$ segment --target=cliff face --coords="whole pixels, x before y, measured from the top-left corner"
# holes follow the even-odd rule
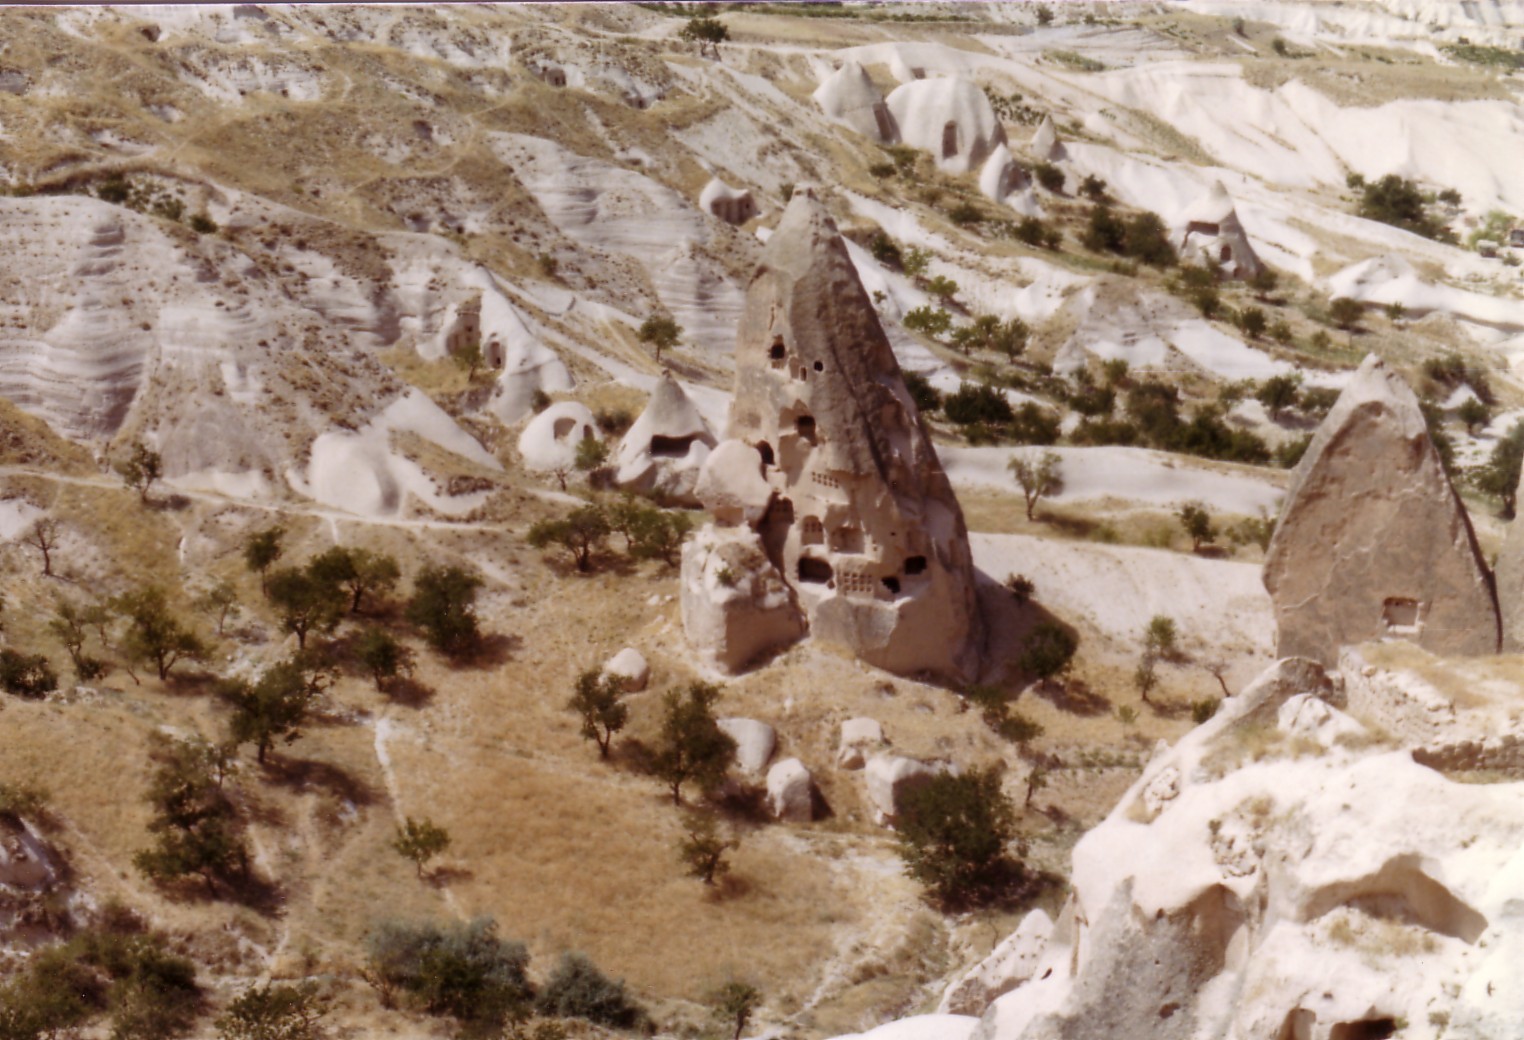
[[[923,426],[870,300],[828,213],[808,191],[800,190],[769,242],[749,287],[736,349],[736,396],[729,435],[758,449],[774,498],[758,529],[769,555],[798,593],[815,637],[849,646],[867,662],[902,674],[926,672],[961,681],[977,673],[982,636],[976,610],[973,570],[962,512]]]

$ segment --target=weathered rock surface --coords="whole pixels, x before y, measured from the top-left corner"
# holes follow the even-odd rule
[[[742,771],[752,774],[760,774],[766,768],[776,749],[776,732],[770,724],[747,718],[723,718],[716,721],[719,728],[736,742],[736,763]]]
[[[1414,394],[1384,362],[1371,355],[1359,368],[1318,430],[1295,472],[1264,566],[1264,581],[1275,605],[1280,656],[1304,656],[1332,666],[1342,646],[1385,637],[1405,638],[1439,654],[1490,654],[1499,648],[1499,620],[1492,584],[1466,512],[1445,473]]]
[[[881,749],[886,743],[881,724],[873,718],[859,717],[846,720],[841,723],[837,763],[840,768],[852,770],[863,768],[868,757]]]
[[[721,525],[732,526],[743,524],[755,526],[764,516],[773,496],[773,490],[763,475],[763,458],[755,447],[739,440],[725,440],[710,453],[700,470],[695,489],[696,497]]]
[[[650,669],[646,658],[636,649],[627,647],[612,656],[603,666],[603,673],[619,679],[625,692],[639,692],[645,690],[649,681]]]
[[[807,767],[797,758],[789,758],[774,764],[768,772],[766,781],[768,810],[777,819],[795,822],[808,822],[813,819],[814,793],[813,777]]]
[[[995,147],[1006,142],[1004,128],[983,91],[974,81],[960,77],[939,77],[905,82],[889,94],[885,101],[903,143],[929,151],[938,167],[946,173],[959,174],[976,171]]]
[[[881,95],[861,65],[849,60],[823,81],[812,96],[827,117],[881,143],[892,143],[898,139],[898,132],[891,114]]]
[[[934,764],[903,756],[881,753],[869,758],[864,771],[864,781],[869,801],[873,808],[876,822],[886,825],[892,825],[902,809],[906,796],[946,770],[942,764]]]
[[[948,989],[938,1007],[938,1013],[981,1016],[994,1000],[1031,979],[1054,931],[1054,923],[1046,912],[1037,908],[1026,915],[1013,933],[1000,943],[990,954]]]
[[[814,638],[848,647],[866,662],[901,674],[926,673],[961,682],[978,672],[983,642],[967,535],[961,510],[908,392],[893,353],[833,221],[810,190],[800,188],[768,243],[750,286],[736,350],[737,387],[729,437],[752,445],[760,455],[773,498],[758,527],[768,556],[796,592]],[[755,502],[757,492],[736,497]]]
[[[615,457],[615,481],[622,488],[643,493],[656,493],[672,503],[688,506],[698,505],[695,489],[701,469],[717,440],[692,402],[668,372],[658,382],[644,410],[622,439]]]
[[[1501,647],[1504,653],[1524,653],[1524,523],[1517,519],[1509,524],[1505,541],[1496,561],[1496,588],[1502,630]]]
[[[682,619],[688,637],[706,661],[727,672],[737,672],[766,654],[793,643],[804,634],[805,625],[791,589],[768,558],[756,533],[747,527],[720,528],[708,524],[684,543],[680,575]]]
[[[551,405],[534,417],[521,432],[518,442],[518,449],[526,468],[539,471],[571,470],[574,466],[578,447],[583,440],[602,440],[595,417],[585,405],[575,401],[563,401]]]
[[[1331,682],[1309,661],[1281,661],[1173,748],[1157,755],[1106,820],[1079,841],[1073,855],[1073,895],[1020,985],[989,1006],[975,1035],[980,1040],[1083,1040],[1119,1035],[1138,1040],[1282,1038],[1314,1040],[1390,1035],[1402,1020],[1414,1036],[1484,1038],[1522,1035],[1524,992],[1510,983],[1524,944],[1523,783],[1459,784],[1415,762],[1406,747],[1365,737],[1308,754],[1305,722],[1314,715],[1337,720],[1340,682]]]

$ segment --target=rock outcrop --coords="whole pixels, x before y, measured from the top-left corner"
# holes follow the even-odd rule
[[[1439,655],[1494,654],[1499,646],[1499,619],[1492,583],[1466,513],[1443,468],[1415,396],[1395,372],[1373,355],[1360,366],[1317,432],[1295,472],[1264,564],[1264,581],[1275,605],[1279,655],[1308,657],[1332,666],[1342,646],[1385,637],[1408,639]]]
[[[1041,162],[1054,162],[1067,158],[1067,152],[1059,137],[1051,116],[1045,115],[1028,144],[1028,150],[1035,160]]]
[[[772,495],[757,527],[767,558],[794,590],[813,638],[847,647],[868,663],[902,674],[926,673],[960,683],[978,674],[983,643],[965,522],[878,319],[832,220],[810,190],[800,188],[771,238],[748,290],[736,353],[737,383],[728,438],[752,446],[755,454],[721,444],[706,471],[723,455],[746,470],[723,481],[712,471],[700,476],[700,491],[724,483],[747,488],[726,511],[729,523],[759,497],[751,467],[756,459]]]
[[[647,494],[655,494],[674,504],[696,506],[695,490],[700,470],[717,441],[707,423],[670,373],[665,373],[658,382],[644,411],[623,437],[615,456],[615,481],[621,488]]]
[[[758,214],[758,207],[750,190],[734,188],[718,178],[712,178],[700,193],[699,206],[706,212],[732,225],[744,224]]]
[[[1012,972],[1029,979],[988,1007],[974,1035],[979,1040],[1086,1040],[1093,1037],[1319,1040],[1400,1035],[1436,1037],[1488,1040],[1524,1031],[1524,991],[1512,983],[1524,944],[1524,873],[1519,867],[1524,831],[1524,783],[1457,783],[1415,761],[1408,748],[1368,734],[1309,755],[1305,730],[1309,701],[1321,701],[1335,719],[1340,689],[1308,661],[1281,661],[1173,748],[1159,752],[1105,821],[1081,839],[1073,852],[1073,895],[1037,954]]]
[[[882,753],[869,758],[864,771],[864,781],[868,799],[874,810],[875,821],[884,825],[892,825],[902,810],[905,799],[910,792],[924,785],[947,769],[943,764],[925,762],[904,756]]]
[[[534,417],[520,434],[518,448],[525,468],[538,471],[570,470],[574,467],[578,448],[583,440],[602,440],[595,417],[585,405],[574,401],[563,401],[551,405]]]
[[[1251,278],[1263,269],[1263,265],[1254,250],[1238,216],[1233,202],[1222,182],[1218,181],[1181,216],[1182,227],[1178,244],[1182,259],[1215,269],[1227,277],[1242,279]]]
[[[898,140],[898,132],[891,114],[882,96],[860,64],[849,60],[823,81],[812,96],[823,113],[830,119],[883,144],[893,143]]]
[[[1004,940],[984,959],[947,990],[938,1008],[938,1013],[981,1016],[994,1000],[1030,980],[1053,934],[1054,923],[1047,913],[1036,908],[1026,915],[1013,933]]]
[[[759,537],[750,527],[717,527],[708,524],[684,543],[681,566],[681,613],[686,634],[706,662],[726,672],[738,672],[769,653],[795,642],[806,629],[792,590],[764,551]]]
[[[812,775],[806,766],[797,758],[789,758],[776,763],[768,772],[766,780],[766,798],[768,810],[776,819],[794,822],[810,822],[814,815],[815,788]]]
[[[954,175],[976,171],[995,148],[1007,141],[1003,127],[982,89],[970,80],[958,77],[913,80],[895,88],[885,101],[904,143],[930,152],[939,169]]]
[[[1501,625],[1501,648],[1504,653],[1524,653],[1524,523],[1516,519],[1509,525],[1504,544],[1496,560],[1496,586]]]
[[[650,675],[649,665],[644,655],[634,648],[627,647],[612,656],[604,665],[602,670],[605,675],[618,679],[624,691],[628,693],[640,692],[646,689]]]
[[[840,768],[851,770],[863,768],[868,757],[878,752],[886,743],[881,724],[873,718],[859,717],[846,720],[841,723],[837,763]]]
[[[718,728],[736,742],[736,765],[745,773],[760,774],[765,770],[775,751],[777,742],[776,733],[772,726],[758,720],[746,718],[722,718],[717,721]]]

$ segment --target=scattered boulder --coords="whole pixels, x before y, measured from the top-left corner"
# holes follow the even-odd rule
[[[931,153],[939,169],[955,175],[977,170],[995,148],[1006,141],[1003,127],[982,89],[972,81],[959,77],[930,79],[915,79],[896,88],[887,98],[886,103],[903,142]]]
[[[813,778],[807,767],[797,758],[788,758],[777,763],[768,771],[766,781],[768,810],[776,819],[795,822],[809,822],[813,819],[815,792]]]
[[[1440,655],[1492,654],[1499,648],[1499,616],[1491,580],[1464,507],[1452,486],[1430,437],[1417,399],[1398,374],[1371,355],[1361,365],[1318,430],[1294,474],[1265,562],[1262,576],[1276,611],[1279,656],[1302,656],[1333,666],[1340,647],[1381,638],[1408,639]]]
[[[946,766],[897,755],[881,753],[870,758],[866,763],[864,779],[869,800],[874,811],[875,822],[892,826],[902,808],[906,795],[947,770]]]
[[[627,647],[612,656],[603,666],[603,674],[619,679],[625,692],[630,693],[644,691],[649,683],[650,669],[647,660],[637,649]]]
[[[736,391],[729,436],[752,446],[757,455],[720,445],[700,478],[700,499],[725,502],[721,523],[750,520],[763,497],[753,475],[759,472],[773,492],[757,524],[767,557],[794,590],[816,639],[846,647],[873,666],[904,674],[928,673],[956,682],[968,681],[979,669],[983,640],[964,518],[870,300],[831,217],[810,188],[799,188],[766,247],[749,287],[736,350]],[[720,479],[721,451],[734,466],[723,473],[735,491],[729,496],[709,491]]]
[[[573,468],[578,447],[583,440],[602,440],[593,412],[580,402],[564,401],[553,404],[534,417],[520,434],[518,448],[525,468],[536,471],[549,472]]]
[[[743,225],[757,215],[758,208],[750,190],[733,188],[718,178],[712,178],[700,194],[699,205],[702,210],[732,225]]]
[[[827,118],[856,131],[882,144],[894,143],[900,138],[893,118],[882,96],[860,64],[849,60],[823,81],[812,96]]]
[[[742,771],[751,774],[759,774],[766,768],[776,749],[776,732],[772,726],[754,719],[742,718],[726,718],[717,720],[718,727],[733,739],[737,745],[736,763]]]
[[[669,371],[658,382],[645,409],[621,440],[616,456],[616,481],[620,487],[642,493],[658,493],[669,502],[686,506],[699,505],[695,490],[701,468],[717,442],[708,425]]]
[[[1031,979],[1054,932],[1054,923],[1047,913],[1035,908],[1024,917],[1015,931],[1004,940],[982,961],[971,969],[946,991],[937,1009],[938,1013],[981,1016],[994,1000]]]
[[[747,527],[720,528],[708,524],[684,542],[680,575],[682,620],[688,637],[705,660],[725,672],[736,673],[766,654],[793,643],[804,634],[804,622],[791,589],[768,558],[756,533]]]
[[[841,723],[837,763],[840,768],[854,770],[863,768],[869,755],[874,754],[886,744],[881,724],[873,718],[859,717],[846,720]]]
[[[1249,279],[1264,269],[1263,265],[1254,250],[1238,217],[1232,200],[1221,181],[1216,181],[1206,193],[1188,208],[1181,218],[1183,229],[1178,242],[1182,260],[1201,264],[1234,279]]]
[[[722,441],[707,457],[696,480],[695,495],[705,508],[713,514],[718,523],[728,526],[745,525],[755,526],[765,515],[773,495],[773,489],[764,476],[764,460],[757,448],[740,440]]]

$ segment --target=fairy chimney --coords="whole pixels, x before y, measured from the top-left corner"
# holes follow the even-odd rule
[[[1332,666],[1341,646],[1382,638],[1406,639],[1440,655],[1495,654],[1499,644],[1499,616],[1490,573],[1484,563],[1468,517],[1445,472],[1414,394],[1398,375],[1376,356],[1367,356],[1323,422],[1295,472],[1265,561],[1263,576],[1277,615],[1279,657],[1306,657]]]
[[[955,681],[968,680],[978,672],[983,633],[976,607],[974,575],[963,514],[904,382],[896,359],[834,223],[810,189],[797,189],[750,282],[736,350],[737,381],[729,437],[755,447],[774,496],[756,526],[767,554],[795,591],[814,638],[848,647],[868,663],[901,674],[927,673]]]

